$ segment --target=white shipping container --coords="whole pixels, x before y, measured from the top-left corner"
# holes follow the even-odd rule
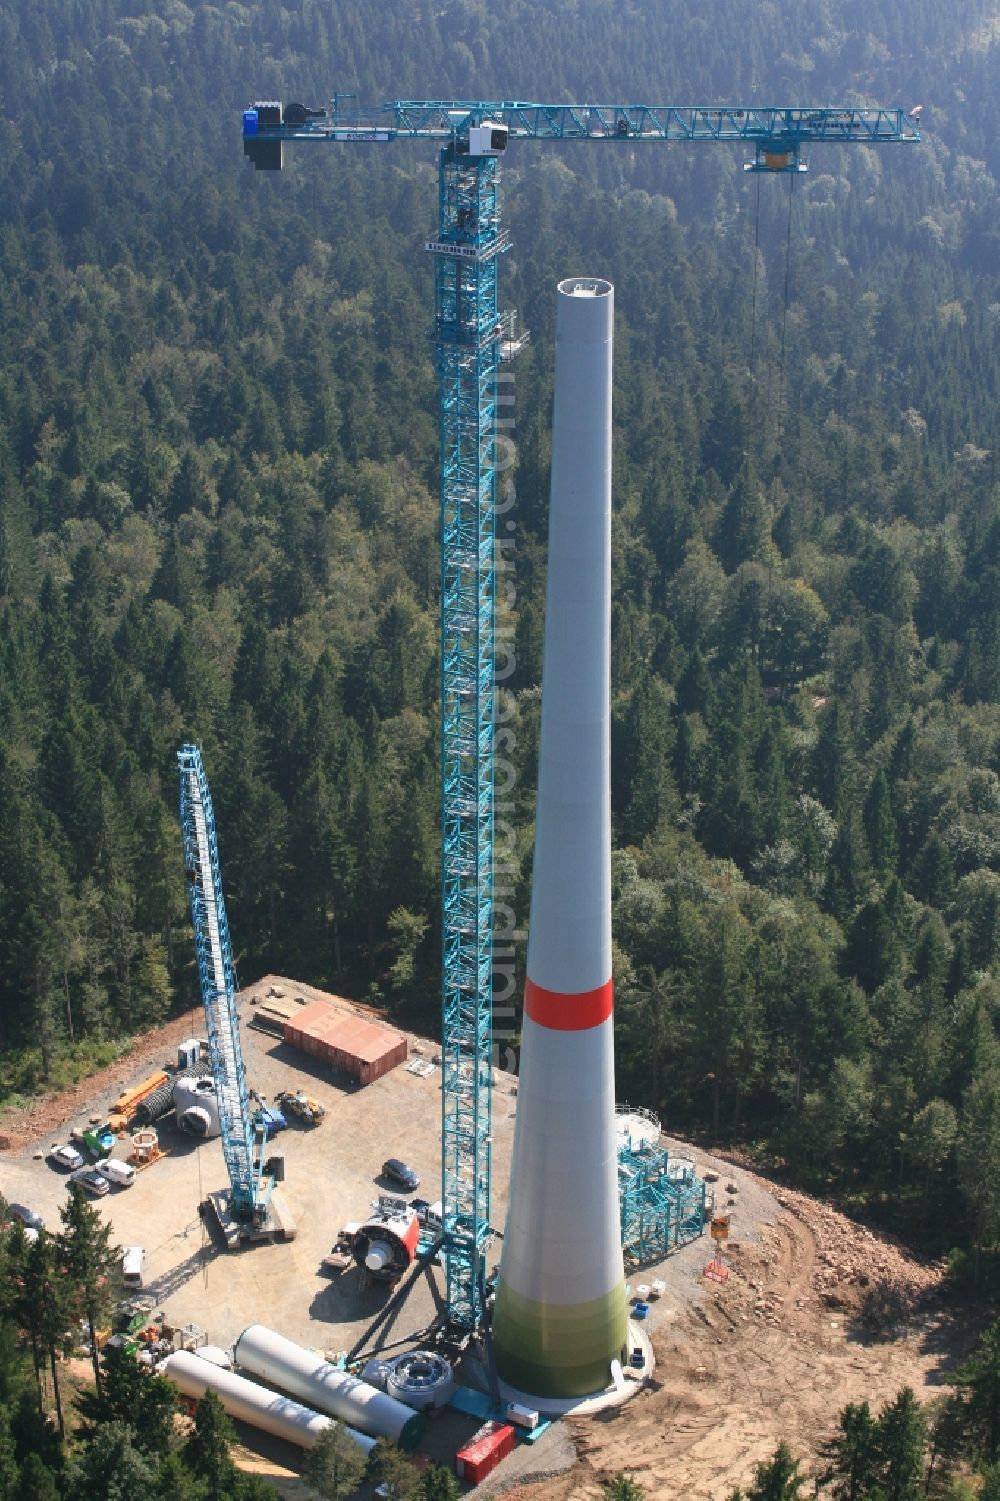
[[[539,1412],[517,1403],[508,1403],[506,1407],[506,1416],[509,1421],[524,1429],[533,1430],[539,1422]]]

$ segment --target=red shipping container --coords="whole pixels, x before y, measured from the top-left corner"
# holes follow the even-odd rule
[[[515,1447],[516,1433],[512,1425],[492,1420],[485,1423],[457,1453],[455,1459],[457,1475],[472,1484],[478,1484],[497,1467],[500,1463]]]
[[[285,1022],[283,1029],[285,1041],[314,1057],[318,1057],[335,1069],[349,1072],[363,1084],[371,1083],[406,1059],[408,1050],[406,1037],[392,1029],[352,1013],[342,1011],[323,1001],[316,1001],[303,1008]]]

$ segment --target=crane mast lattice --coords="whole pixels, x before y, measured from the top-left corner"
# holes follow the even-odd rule
[[[809,143],[866,144],[919,141],[919,131],[902,109],[553,105],[507,101],[391,101],[373,111],[346,110],[336,94],[328,111],[266,100],[243,111],[244,150],[258,170],[280,170],[285,142],[368,143],[408,139],[440,142],[438,236],[424,247],[435,256],[435,338],[440,407],[442,859],[442,1180],[447,1315],[454,1328],[471,1332],[482,1323],[485,1251],[490,1237],[495,599],[496,587],[496,415],[498,364],[525,343],[500,316],[497,261],[509,244],[501,225],[499,161],[510,142],[525,140],[612,142],[747,142],[756,152],[746,171],[804,172],[801,149]]]

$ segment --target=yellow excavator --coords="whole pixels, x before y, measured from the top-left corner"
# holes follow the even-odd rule
[[[311,1125],[318,1125],[326,1115],[326,1107],[321,1103],[301,1090],[296,1091],[284,1090],[275,1095],[275,1103],[284,1110]]]

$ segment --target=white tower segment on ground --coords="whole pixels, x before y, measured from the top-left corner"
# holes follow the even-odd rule
[[[233,1354],[239,1369],[272,1383],[319,1410],[378,1438],[388,1439],[407,1449],[415,1446],[426,1426],[426,1419],[409,1407],[348,1372],[337,1368],[318,1353],[297,1344],[263,1325],[255,1324],[246,1328],[236,1341]]]
[[[607,281],[573,277],[558,285],[555,396],[541,728],[534,859],[518,1104],[510,1193],[494,1318],[494,1341],[499,1374],[511,1387],[541,1397],[580,1397],[608,1386],[611,1362],[624,1351],[627,1329],[617,1185],[611,958],[609,719],[610,655],[611,426],[613,287]]]
[[[226,1411],[232,1416],[304,1448],[312,1448],[331,1424],[331,1418],[228,1370],[222,1369],[191,1351],[181,1350],[167,1357],[162,1369],[165,1376],[175,1384],[183,1395],[199,1399],[208,1391],[213,1391]],[[375,1439],[344,1424],[343,1430],[367,1458],[375,1446]]]

